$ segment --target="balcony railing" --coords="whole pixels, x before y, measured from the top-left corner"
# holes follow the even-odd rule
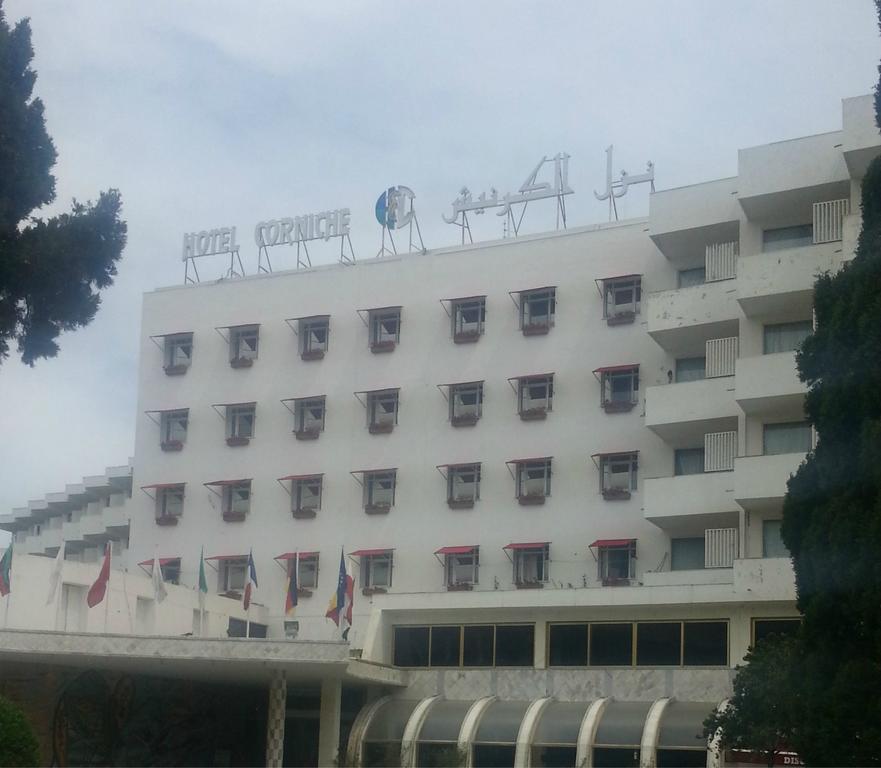
[[[734,561],[737,555],[737,542],[738,530],[734,528],[705,529],[705,568],[726,568],[733,567]]]
[[[849,199],[840,199],[813,204],[813,242],[816,244],[839,241],[843,240],[843,218],[849,214]]]
[[[730,471],[734,469],[734,461],[737,451],[737,431],[732,431],[725,432],[707,433],[704,438],[704,472]]]
[[[711,282],[736,278],[736,263],[738,252],[738,241],[731,242],[710,244],[706,246],[705,259],[705,282]]]
[[[706,359],[705,370],[706,378],[730,376],[734,375],[738,346],[738,337],[729,337],[725,338],[707,340],[705,347],[705,355]]]

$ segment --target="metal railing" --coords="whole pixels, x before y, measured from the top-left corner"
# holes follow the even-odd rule
[[[722,528],[718,529],[705,529],[705,568],[731,568],[737,555],[737,548],[738,532],[737,528]]]
[[[736,278],[736,265],[739,241],[724,242],[707,245],[705,253],[705,282],[711,282]]]
[[[737,431],[732,431],[725,432],[707,433],[704,438],[704,472],[729,471],[734,469],[734,460],[737,454]]]
[[[839,241],[843,240],[843,224],[844,218],[849,212],[849,199],[840,199],[813,204],[813,242],[816,244]]]
[[[706,359],[705,374],[706,378],[734,376],[738,347],[738,337],[729,337],[725,338],[707,340],[705,347],[705,355]]]

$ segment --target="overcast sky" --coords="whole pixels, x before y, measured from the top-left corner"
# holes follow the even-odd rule
[[[591,194],[605,186],[605,146],[615,143],[615,168],[641,174],[652,159],[660,189],[736,174],[737,148],[841,128],[840,99],[872,90],[880,51],[872,0],[692,2],[421,2],[417,3],[110,0],[5,0],[8,22],[31,15],[38,94],[45,101],[47,126],[58,150],[56,212],[111,186],[121,189],[130,235],[116,281],[91,327],[62,337],[60,355],[29,370],[13,355],[0,368],[2,415],[0,510],[5,511],[127,460],[133,449],[141,293],[182,281],[181,241],[184,231],[237,224],[246,269],[255,267],[252,227],[259,220],[349,206],[356,257],[369,259],[379,248],[380,230],[373,217],[373,202],[386,186],[403,183],[413,188],[427,248],[453,245],[457,231],[440,219],[465,183],[476,193],[495,185],[502,193],[517,188],[543,154],[570,153],[570,225],[603,221],[606,209]],[[553,204],[537,204],[527,215],[524,231],[552,228]],[[633,188],[620,209],[625,216],[647,213],[645,188]],[[482,216],[475,239],[500,237],[502,218]],[[315,245],[313,262],[332,260],[333,246]],[[202,274],[219,276],[219,267],[205,262]]]

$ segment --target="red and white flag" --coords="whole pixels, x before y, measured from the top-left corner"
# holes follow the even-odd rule
[[[98,577],[89,590],[87,597],[87,603],[90,608],[99,604],[104,600],[110,575],[111,553],[111,541],[106,542],[104,559]]]

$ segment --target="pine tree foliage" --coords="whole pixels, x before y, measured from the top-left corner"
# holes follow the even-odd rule
[[[8,356],[11,344],[16,343],[23,362],[32,365],[36,359],[55,356],[60,348],[56,340],[60,333],[87,325],[94,318],[100,303],[100,290],[111,285],[126,239],[126,224],[120,219],[121,197],[114,189],[101,193],[95,203],[74,203],[70,212],[44,220],[33,218],[34,211],[55,200],[55,179],[51,172],[57,153],[46,129],[43,103],[32,95],[37,75],[31,67],[33,52],[29,22],[24,19],[11,28],[6,21],[0,0],[0,362]]]
[[[38,743],[31,727],[20,708],[4,697],[0,696],[0,766],[35,766],[39,765]]]

